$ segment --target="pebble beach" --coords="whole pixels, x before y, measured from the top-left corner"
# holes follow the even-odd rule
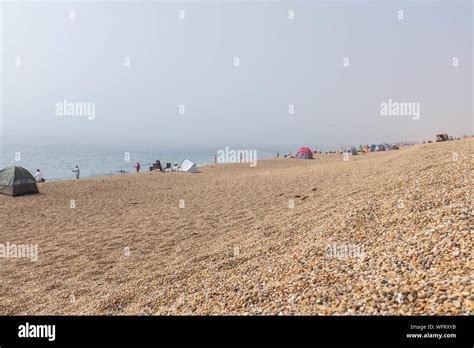
[[[259,160],[256,166],[245,164],[213,164],[200,167],[199,173],[142,173],[38,184],[40,194],[13,198],[0,195],[0,244],[33,244],[38,246],[38,260],[0,256],[0,315],[333,315],[470,315],[474,314],[472,247],[472,179],[474,138],[461,140],[415,145],[393,151],[379,152],[345,158],[340,154],[317,154],[314,160],[280,159]]]

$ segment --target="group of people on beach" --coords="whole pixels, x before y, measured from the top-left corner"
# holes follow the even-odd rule
[[[162,171],[163,169],[160,161],[158,160],[157,160],[152,164],[153,165],[149,167],[149,170],[150,172],[154,170]]]
[[[178,163],[174,163],[173,167],[172,165],[171,167],[171,163],[167,163],[167,166],[164,170],[161,163],[159,160],[156,160],[149,169],[151,171],[155,170],[162,171],[166,171],[167,169],[170,171],[178,171],[179,167]],[[39,169],[38,168],[34,176],[34,177],[37,183],[41,182],[45,182],[45,179],[43,177],[43,172]],[[72,172],[76,174],[76,179],[80,179],[80,170],[78,165],[76,165],[74,169],[72,168],[71,167]],[[134,166],[135,169],[138,174],[141,170],[141,166],[139,162],[136,162]],[[126,173],[124,170],[120,170],[120,173]]]
[[[39,169],[37,169],[36,174],[35,172],[34,178],[37,183],[46,181],[43,176],[43,172]],[[77,164],[73,170],[71,167],[72,172],[76,174],[76,179],[79,179],[80,177],[80,170]]]
[[[174,164],[168,163],[167,162],[165,168],[163,168],[161,163],[160,160],[156,160],[149,168],[149,171],[158,171],[162,172],[179,171],[179,170],[180,167],[176,161]]]

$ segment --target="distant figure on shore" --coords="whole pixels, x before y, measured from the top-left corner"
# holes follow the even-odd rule
[[[162,171],[163,170],[162,167],[161,163],[158,159],[156,162],[156,166],[159,171]]]
[[[139,162],[136,162],[135,168],[137,173],[139,173],[141,167]]]
[[[73,171],[76,175],[76,179],[79,179],[80,177],[80,170],[77,164],[75,168],[76,169],[72,169],[72,173]]]
[[[214,155],[213,160],[214,163],[217,163],[217,155]]]
[[[37,183],[42,182],[46,181],[44,180],[42,172],[39,170],[41,169],[37,169],[36,173],[35,173],[34,177]]]
[[[163,171],[163,170],[160,160],[156,160],[149,169],[150,172],[154,170],[159,170],[160,172]]]
[[[279,158],[279,152],[277,152],[276,157]]]

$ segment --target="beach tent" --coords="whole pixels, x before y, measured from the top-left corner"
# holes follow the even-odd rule
[[[363,148],[360,144],[357,148],[357,152],[361,153],[362,151],[363,153]]]
[[[311,159],[313,158],[313,154],[311,150],[307,147],[301,147],[297,152],[295,156],[297,158],[307,159]]]
[[[181,164],[180,169],[181,172],[196,173],[197,171],[197,165],[191,161],[187,159],[184,159]]]
[[[39,193],[36,183],[36,181],[30,172],[24,168],[19,166],[12,166],[0,170],[0,193],[11,196],[17,196],[29,194]]]
[[[373,144],[372,144],[370,148],[371,153],[372,152],[379,151],[379,147],[377,145]]]
[[[446,141],[450,140],[448,134],[446,133],[442,133],[444,134],[436,134],[436,142],[439,142]]]
[[[350,146],[346,148],[345,153],[347,153],[351,155],[358,155],[358,153],[356,147],[352,146]]]
[[[380,152],[381,151],[386,151],[386,149],[384,145],[382,144],[378,146]]]
[[[387,143],[383,143],[382,145],[383,145],[386,151],[391,150],[391,145]]]

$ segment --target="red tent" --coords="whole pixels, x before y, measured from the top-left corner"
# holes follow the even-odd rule
[[[297,158],[312,159],[313,157],[313,152],[307,147],[303,147],[299,148],[295,156]]]

